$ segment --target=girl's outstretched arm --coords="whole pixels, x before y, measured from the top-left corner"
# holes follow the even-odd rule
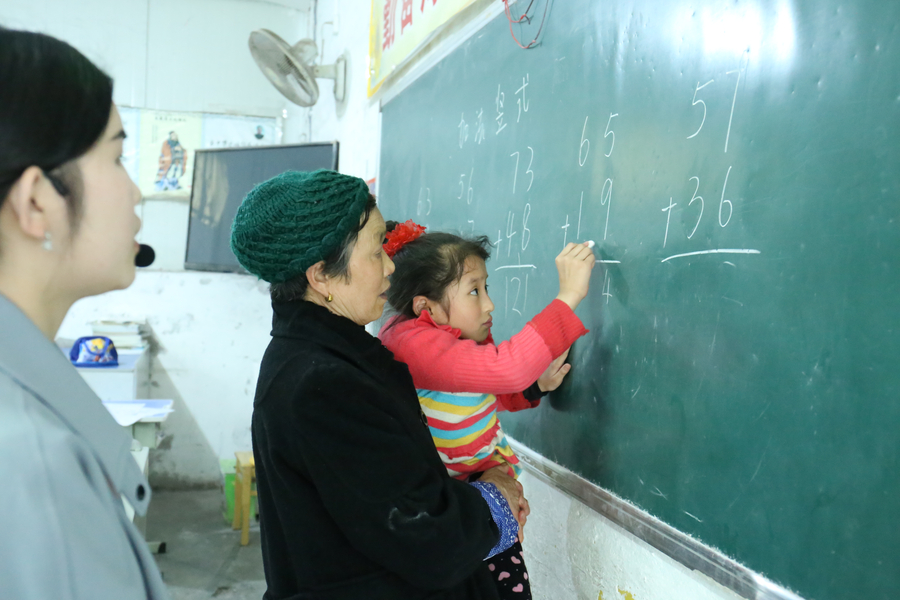
[[[458,332],[410,320],[382,330],[381,338],[397,359],[408,365],[417,388],[456,393],[460,392],[506,394],[516,394],[526,389],[540,377],[554,359],[562,354],[580,337],[588,332],[569,306],[558,299],[552,302],[518,333],[499,345],[479,344],[472,340],[458,339]]]

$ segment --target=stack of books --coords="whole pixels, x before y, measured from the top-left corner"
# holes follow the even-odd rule
[[[149,338],[150,332],[146,322],[132,321],[98,320],[91,323],[93,335],[107,337],[111,339],[118,350],[139,349],[146,348],[149,344]]]

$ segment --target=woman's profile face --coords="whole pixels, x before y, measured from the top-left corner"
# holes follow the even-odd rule
[[[62,249],[64,253],[61,273],[66,273],[66,281],[62,282],[77,298],[127,287],[134,281],[135,272],[134,260],[139,247],[135,239],[142,223],[135,213],[135,207],[142,196],[121,163],[122,148],[125,135],[117,108],[112,104],[107,128],[91,149],[74,162],[80,171],[82,183],[82,216],[76,228],[69,227],[67,245]]]
[[[380,318],[387,299],[385,293],[390,286],[388,278],[394,270],[393,262],[387,257],[382,248],[386,230],[385,223],[379,210],[375,208],[371,213],[368,221],[359,234],[349,260],[349,278],[335,278],[330,288],[333,295],[331,310],[336,313],[349,319],[360,325],[365,325]]]

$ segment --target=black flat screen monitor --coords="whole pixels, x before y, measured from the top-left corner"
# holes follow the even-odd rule
[[[256,185],[287,170],[311,171],[323,168],[338,170],[338,142],[305,144],[262,147],[197,150],[195,160],[185,261],[185,269],[191,270],[245,273],[230,249],[230,239],[232,223],[243,198]]]

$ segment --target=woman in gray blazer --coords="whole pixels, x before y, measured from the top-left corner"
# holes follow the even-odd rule
[[[4,486],[0,525],[0,599],[155,599],[168,597],[152,555],[123,510],[122,497],[143,515],[151,492],[130,453],[130,438],[114,421],[52,341],[70,306],[80,298],[126,287],[135,279],[136,235],[141,224],[133,209],[141,196],[120,162],[124,132],[112,97],[112,81],[74,48],[49,36],[0,28],[0,479]]]

